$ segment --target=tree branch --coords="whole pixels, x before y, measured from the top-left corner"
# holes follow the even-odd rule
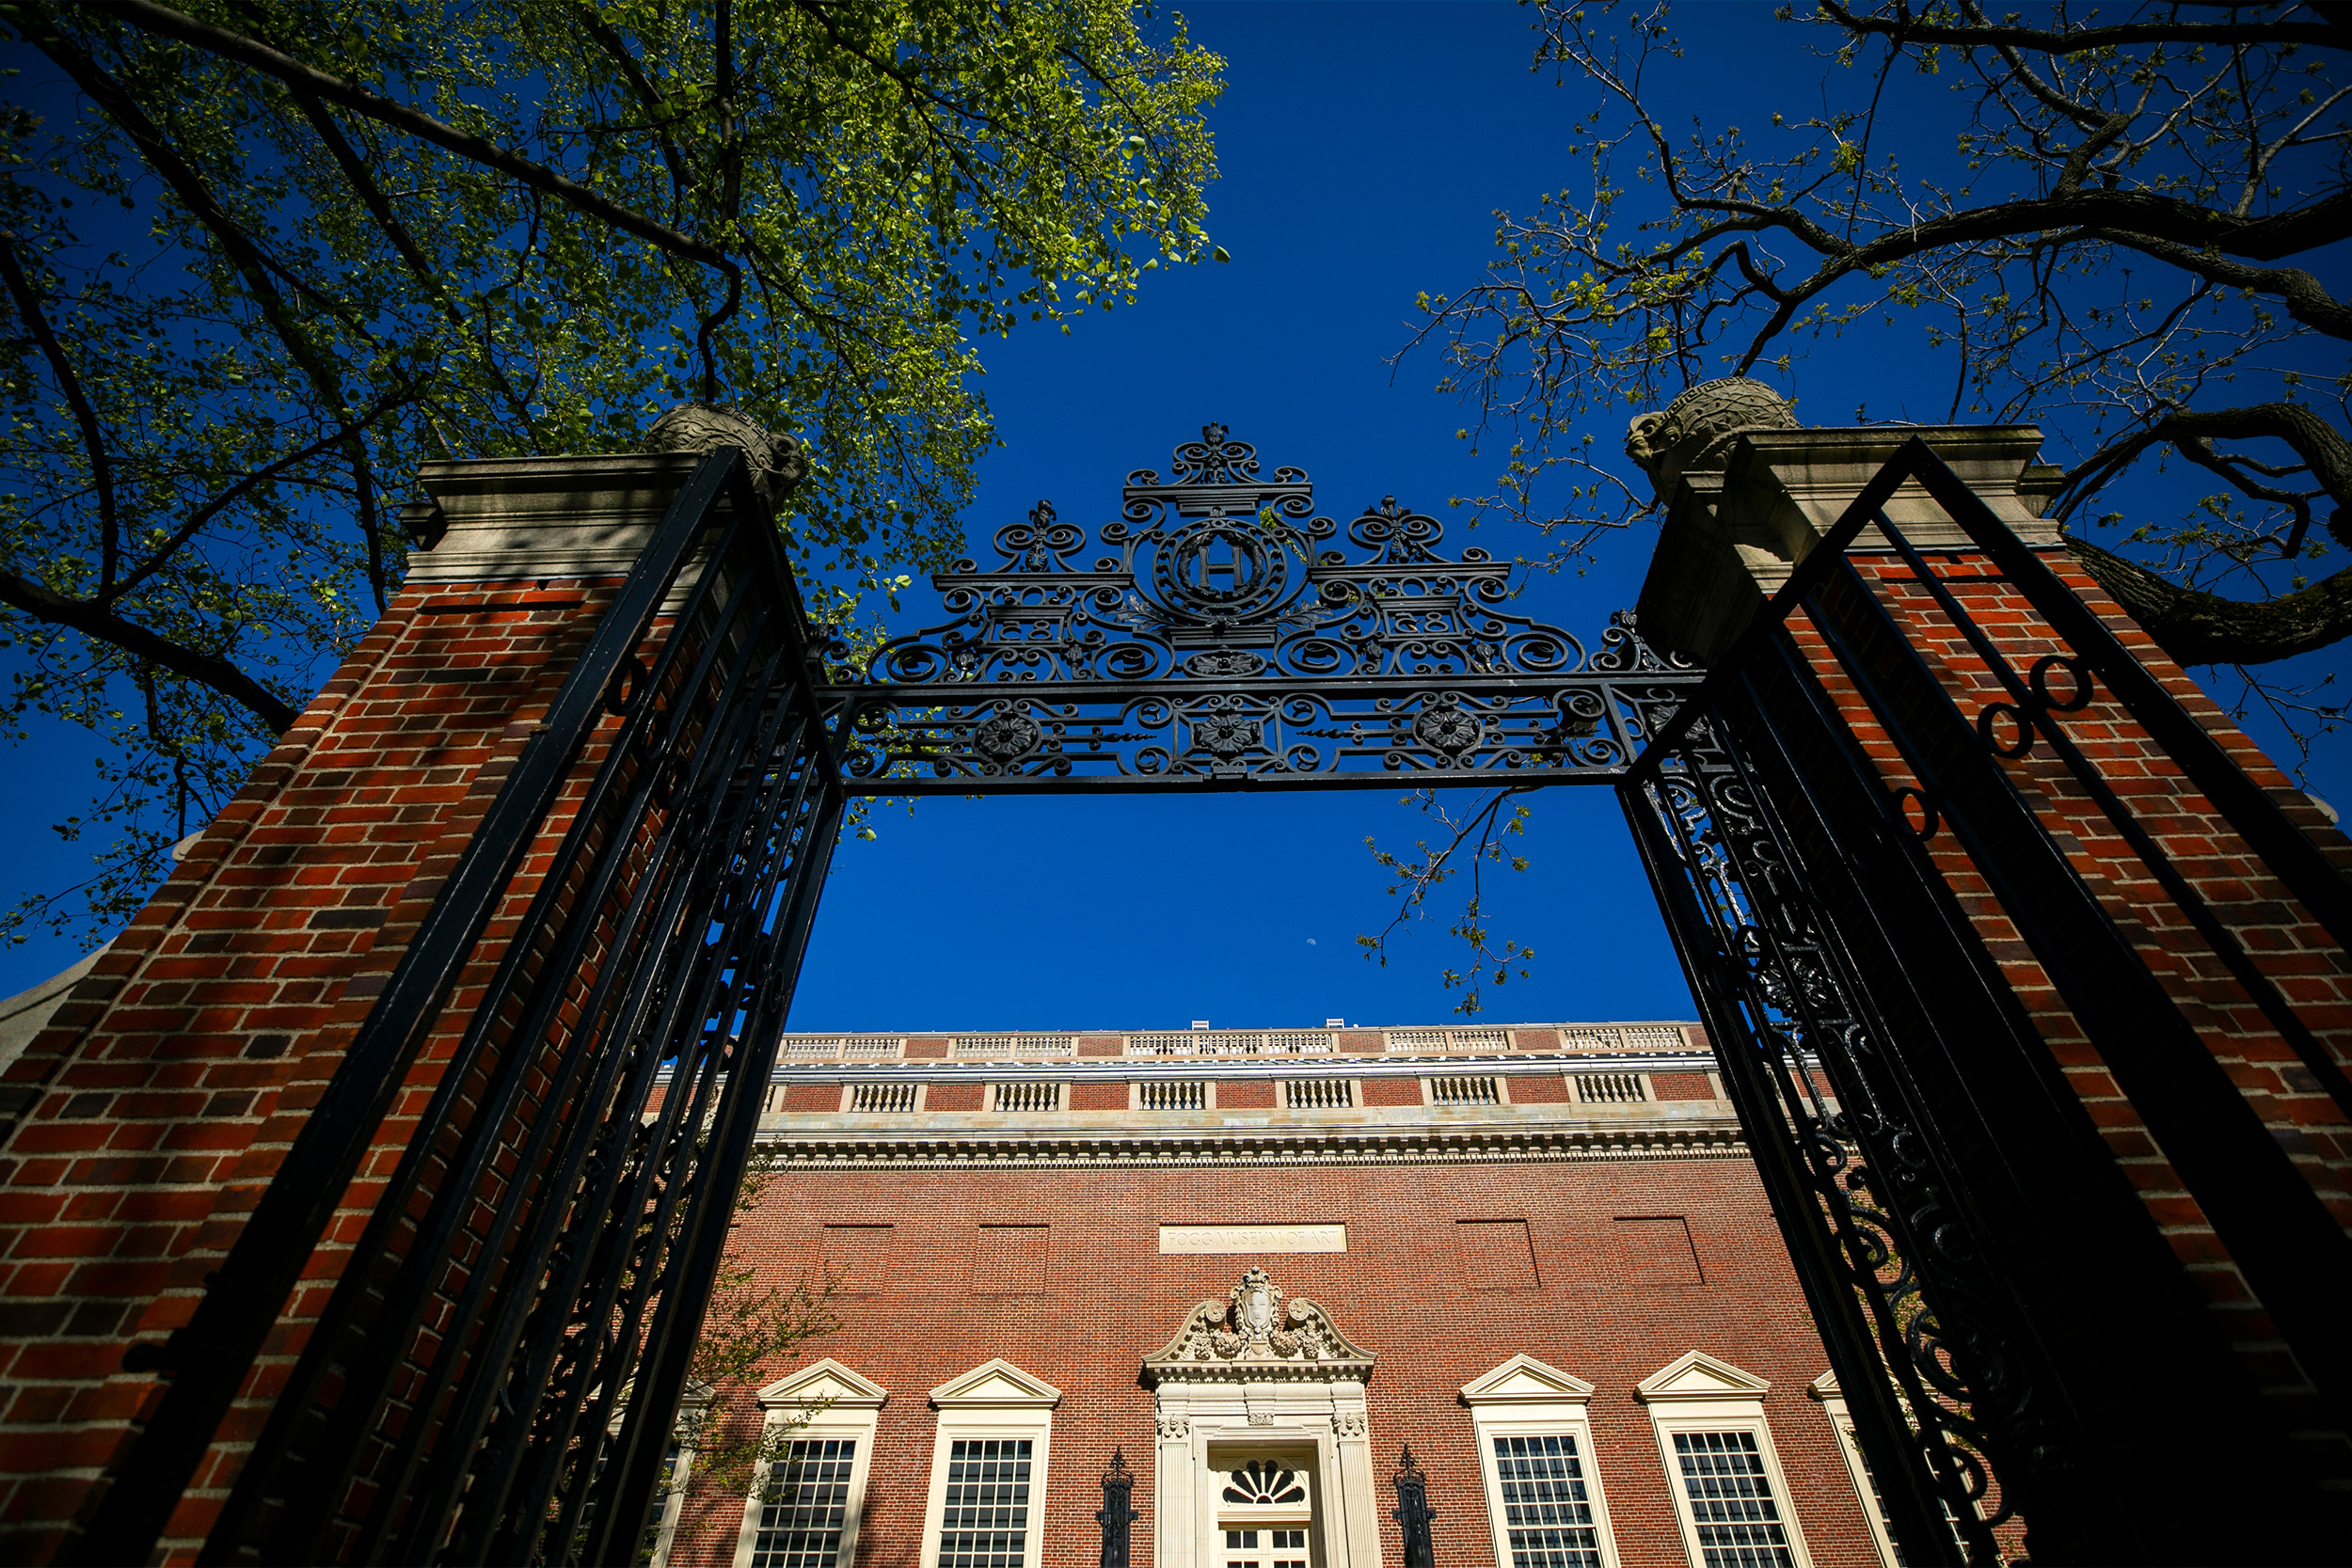
[[[2261,268],[2233,262],[2212,253],[2114,230],[2086,229],[2082,236],[2135,250],[2196,276],[2228,287],[2249,290],[2280,298],[2291,317],[2332,337],[2352,340],[2352,306],[2330,296],[2314,275],[2296,267]]]
[[[277,78],[299,89],[496,169],[576,209],[678,256],[734,275],[739,266],[717,247],[679,232],[612,200],[538,163],[354,84],[315,70],[255,40],[222,29],[147,0],[114,0],[110,13],[147,31],[172,38]]]
[[[2299,592],[2260,603],[2233,600],[2215,594],[2185,588],[2071,533],[2065,541],[2068,550],[2084,569],[2125,608],[2167,654],[2182,665],[2268,663],[2322,648],[2352,633],[2352,567],[2345,568]]]
[[[423,254],[421,247],[395,213],[389,198],[325,106],[315,97],[296,89],[291,93],[352,186],[417,280],[440,303],[449,320],[462,330],[466,325],[464,314],[449,293],[444,280]],[[513,413],[528,431],[536,436],[538,423],[494,356],[485,354],[481,363]]]
[[[119,561],[119,526],[111,459],[99,421],[71,361],[41,309],[40,298],[19,262],[13,235],[0,230],[0,272],[25,326],[50,363],[62,395],[74,414],[89,460],[92,483],[97,494],[102,524],[101,594],[111,593]]]
[[[355,427],[341,427],[326,436],[247,475],[193,512],[171,535],[151,553],[148,560],[125,577],[114,591],[92,603],[102,607],[113,604],[162,568],[175,551],[189,541],[203,525],[246,494],[302,462],[345,441]],[[363,426],[410,399],[406,394],[383,400],[359,422]]]
[[[0,571],[0,602],[50,625],[61,626],[186,677],[246,707],[276,733],[284,733],[299,716],[299,712],[224,658],[176,643],[100,606],[68,598],[12,573]]]
[[[1895,20],[1850,13],[1834,0],[1819,0],[1821,9],[1845,27],[1860,33],[1893,38],[1900,41],[1997,47],[2005,44],[2054,55],[2071,55],[2143,43],[2183,42],[2191,44],[2299,43],[2340,48],[2347,46],[2347,28],[2328,22],[2295,23],[2280,21],[2212,24],[2153,22],[2052,32],[2020,25],[1985,24],[1962,27],[1926,23],[1906,15]]]

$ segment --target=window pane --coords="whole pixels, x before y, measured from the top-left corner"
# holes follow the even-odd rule
[[[1675,1433],[1674,1442],[1681,1477],[1696,1525],[1706,1568],[1794,1568],[1779,1512],[1753,1432]]]
[[[1032,1439],[957,1440],[951,1447],[937,1568],[1024,1568],[1031,1471]]]
[[[1566,1434],[1529,1436],[1498,1436],[1493,1439],[1512,1568],[1602,1568],[1589,1496],[1574,1437]]]
[[[768,1489],[763,1497],[760,1521],[752,1559],[752,1568],[834,1568],[839,1552],[854,1458],[855,1439],[793,1441],[784,1457],[770,1465]]]

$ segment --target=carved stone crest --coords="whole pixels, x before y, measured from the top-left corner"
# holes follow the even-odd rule
[[[1196,1307],[1175,1337],[1161,1350],[1144,1360],[1146,1383],[1278,1377],[1359,1380],[1370,1372],[1375,1356],[1343,1338],[1319,1306],[1306,1298],[1287,1297],[1262,1267],[1251,1267],[1222,1301],[1204,1301]]]

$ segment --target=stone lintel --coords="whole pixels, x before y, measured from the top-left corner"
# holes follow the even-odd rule
[[[1680,473],[1639,601],[1639,623],[1646,639],[1713,663],[1725,654],[1769,597],[1831,530],[1859,492],[1912,437],[1922,437],[2021,539],[2040,549],[2060,545],[2056,525],[2040,515],[2047,485],[2037,459],[2042,435],[2033,426],[1875,427],[1749,430],[1733,441],[1725,468]],[[1916,483],[1905,483],[1884,509],[1913,545],[1923,549],[1971,548],[1967,536]],[[1873,524],[1857,538],[1851,554],[1892,551],[1892,542]]]
[[[484,582],[624,577],[633,567],[675,495],[702,460],[696,451],[455,460],[423,465],[419,476],[437,511],[426,531],[441,530],[435,546],[413,557],[409,582]]]

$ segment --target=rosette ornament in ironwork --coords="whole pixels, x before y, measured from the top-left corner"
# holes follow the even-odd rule
[[[1041,788],[1157,789],[1200,787],[1606,781],[1623,769],[1702,673],[1641,642],[1629,611],[1613,616],[1594,651],[1569,633],[1513,612],[1512,564],[1476,547],[1444,555],[1442,524],[1385,496],[1343,527],[1315,513],[1311,481],[1295,467],[1263,471],[1254,448],[1215,423],[1177,449],[1166,478],[1148,468],[1127,475],[1120,515],[1088,535],[1044,502],[993,536],[993,566],[966,560],[932,578],[952,619],[887,642],[862,662],[835,670],[828,693],[849,775],[876,793],[973,793]]]

